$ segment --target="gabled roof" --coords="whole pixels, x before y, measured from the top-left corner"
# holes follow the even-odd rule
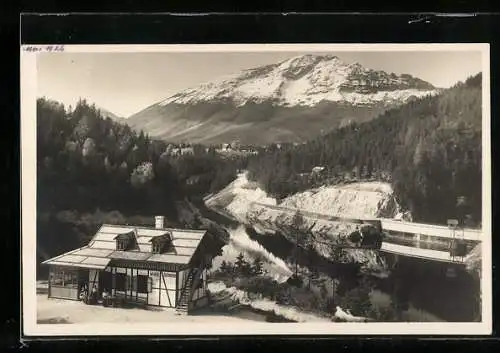
[[[128,239],[132,239],[130,238],[135,237],[135,233],[133,230],[125,233],[118,234],[114,239],[115,240]]]
[[[170,241],[172,240],[171,236],[169,232],[165,232],[164,234],[156,236],[151,237],[151,240],[150,238],[149,242],[162,241]]]
[[[141,261],[186,265],[189,264],[207,231],[205,230],[190,230],[166,228],[160,229],[152,227],[139,227],[124,225],[115,225],[103,224],[92,238],[87,246],[71,251],[43,262],[45,264],[93,268],[105,268],[112,259],[125,259]],[[165,236],[167,234],[171,235],[172,245],[172,251],[160,254],[156,254],[152,253],[152,240],[157,237]],[[138,247],[133,250],[121,251],[116,250],[116,238],[133,233],[136,243]]]
[[[135,229],[122,233],[121,233],[115,236],[114,239],[115,243],[118,240],[122,241],[127,241],[127,250],[139,250],[137,239],[137,237]]]

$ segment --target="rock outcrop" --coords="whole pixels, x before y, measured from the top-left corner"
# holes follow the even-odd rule
[[[372,219],[379,217],[386,217],[391,218],[400,213],[399,206],[395,200],[392,189],[387,183],[355,183],[347,185],[331,186],[326,186],[290,196],[278,204],[276,200],[270,197],[254,183],[248,181],[244,172],[232,183],[218,194],[210,196],[206,201],[207,206],[233,216],[240,222],[251,227],[258,233],[279,233],[286,237],[289,241],[296,242],[297,226],[307,235],[303,242],[304,247],[312,247],[317,253],[326,258],[332,258],[332,248],[343,247],[343,261],[351,261],[359,263],[367,269],[380,270],[385,266],[378,254],[376,250],[356,249],[349,248],[355,246],[349,237],[354,232],[366,232],[376,228]],[[300,209],[300,225],[296,224],[296,209]]]

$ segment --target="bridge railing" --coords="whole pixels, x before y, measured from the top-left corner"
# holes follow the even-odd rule
[[[275,205],[271,205],[255,202],[251,204],[280,211],[291,212],[295,212],[300,211],[304,216],[314,218],[326,220],[334,222],[344,222],[362,224],[370,224],[379,223],[383,231],[385,230],[404,233],[411,233],[416,235],[420,234],[425,236],[445,238],[458,238],[466,240],[479,242],[482,241],[482,231],[479,229],[457,229],[453,231],[449,228],[445,226],[436,225],[401,221],[383,218],[365,218],[363,219],[338,216],[292,208]]]
[[[466,240],[479,242],[482,241],[482,231],[478,229],[458,229],[452,230],[446,226],[442,226],[419,223],[407,222],[385,219],[381,219],[382,229],[384,230],[396,232],[418,234],[426,236],[445,238],[457,238]]]
[[[394,254],[431,260],[435,261],[439,261],[455,263],[464,263],[465,257],[463,256],[454,256],[448,251],[444,251],[431,249],[427,249],[412,247],[396,244],[388,243],[384,242],[381,247],[381,251]]]

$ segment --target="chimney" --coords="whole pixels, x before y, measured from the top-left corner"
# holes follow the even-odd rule
[[[164,216],[155,216],[155,228],[159,229],[163,229],[164,227]]]

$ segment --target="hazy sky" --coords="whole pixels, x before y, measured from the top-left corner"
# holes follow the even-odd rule
[[[67,105],[74,105],[80,96],[118,115],[126,117],[143,109],[182,90],[227,74],[236,73],[241,70],[278,62],[301,54],[325,54],[305,52],[216,53],[46,53],[38,56],[38,90],[37,95],[57,100]],[[481,55],[480,51],[426,52],[327,52],[337,56],[347,63],[358,62],[367,68],[378,69],[398,74],[407,73],[427,81],[438,87],[449,87],[457,82],[481,71]]]

